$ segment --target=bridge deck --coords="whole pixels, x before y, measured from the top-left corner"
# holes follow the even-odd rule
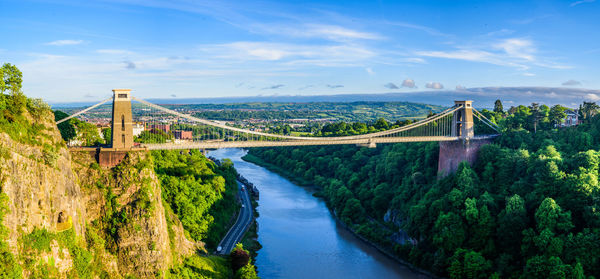
[[[176,143],[154,144],[144,144],[143,147],[152,150],[190,149],[208,149],[231,148],[265,147],[286,146],[299,146],[322,145],[335,145],[348,144],[365,145],[383,143],[417,142],[448,141],[455,141],[459,140],[459,137],[453,137],[435,136],[433,137],[390,137],[366,139],[346,140],[329,140],[325,138],[312,140],[292,141],[275,141],[271,142],[267,141],[215,141],[193,142]],[[485,139],[495,137],[495,135],[473,137],[473,139]]]

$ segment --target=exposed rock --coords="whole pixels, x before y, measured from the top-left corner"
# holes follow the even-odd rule
[[[48,147],[45,148],[41,145],[32,146],[14,141],[5,133],[0,133],[0,147],[5,155],[0,158],[0,171],[1,191],[8,195],[10,211],[4,220],[4,225],[9,229],[9,247],[14,254],[17,250],[17,241],[20,235],[30,233],[35,227],[44,228],[54,233],[60,228],[66,228],[59,225],[59,216],[62,216],[60,221],[70,220],[77,235],[83,235],[85,231],[85,208],[82,202],[82,194],[75,175],[72,170],[70,155],[64,145],[54,122],[49,120],[38,123],[45,126],[44,144],[57,148],[50,165],[44,159],[48,152]]]
[[[177,216],[163,207],[160,186],[148,153],[144,151],[128,153],[125,159],[115,168],[101,168],[95,161],[93,152],[68,152],[51,115],[48,111],[40,120],[29,117],[31,121],[43,126],[39,142],[32,144],[23,144],[12,139],[0,130],[0,190],[7,195],[10,212],[4,217],[3,224],[9,231],[8,246],[23,269],[23,277],[36,277],[40,268],[50,268],[58,278],[68,278],[76,274],[76,258],[81,256],[77,249],[89,250],[92,258],[87,260],[112,278],[119,278],[128,274],[143,278],[153,278],[192,254],[198,249],[203,249],[203,245],[188,240]],[[44,237],[51,239],[43,249],[21,241],[35,229],[43,229]],[[55,240],[66,234],[71,235],[71,227],[75,233],[68,242]]]
[[[83,186],[86,209],[89,213],[88,223],[96,220],[102,223],[102,218],[112,210],[106,197],[109,190],[115,197],[116,207],[117,212],[112,213],[126,217],[115,229],[115,235],[105,237],[113,237],[114,246],[109,248],[118,257],[118,270],[125,274],[130,274],[142,277],[151,277],[175,263],[192,254],[200,245],[186,239],[181,223],[174,214],[169,213],[169,223],[163,206],[159,181],[154,172],[148,153],[144,151],[138,151],[129,153],[123,161],[114,168],[100,168],[89,152],[73,152],[74,161],[73,165]],[[110,231],[109,224],[102,224],[101,229]]]

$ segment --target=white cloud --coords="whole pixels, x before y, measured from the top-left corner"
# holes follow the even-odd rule
[[[375,73],[372,68],[368,67],[364,69],[366,70],[366,72],[370,75],[375,75]]]
[[[536,56],[537,50],[533,42],[529,39],[517,38],[511,38],[499,41],[495,43],[482,46],[473,47],[465,46],[459,47],[455,49],[443,51],[417,51],[416,54],[421,56],[461,60],[493,64],[495,65],[513,67],[522,70],[527,70],[534,66],[556,69],[568,69],[573,67],[552,62],[547,58]]]
[[[78,45],[84,43],[84,41],[82,40],[58,40],[54,41],[45,43],[45,45],[58,46],[74,45]]]
[[[580,86],[582,83],[580,81],[574,80],[570,80],[563,82],[562,85],[565,86]]]
[[[596,101],[600,100],[600,96],[597,94],[589,93],[584,96],[585,99],[592,101]]]
[[[489,52],[477,50],[458,50],[456,51],[417,51],[417,55],[432,57],[443,58],[464,60],[486,62],[490,60],[493,55]]]
[[[437,82],[428,82],[425,87],[427,88],[434,89],[443,89],[444,87],[441,83]]]
[[[304,24],[253,24],[250,28],[252,32],[260,34],[271,34],[280,36],[300,38],[314,38],[328,40],[338,42],[346,42],[360,40],[381,40],[386,38],[376,33],[360,31],[337,25],[319,24],[310,23]]]
[[[536,76],[534,73],[526,72],[521,75],[531,77],[533,76]]]
[[[96,50],[96,52],[101,54],[120,55],[130,55],[134,54],[134,52],[126,50],[116,49],[98,49],[100,50]]]
[[[533,53],[537,50],[533,47],[533,43],[530,40],[517,38],[513,38],[511,39],[507,39],[495,45],[495,47],[503,50],[508,56],[516,58],[524,59],[530,61],[534,61],[534,57]]]
[[[233,63],[239,63],[251,60],[260,61],[275,61],[289,65],[299,65],[322,66],[326,67],[333,66],[357,66],[371,58],[376,56],[376,53],[368,49],[359,46],[339,45],[313,45],[260,42],[235,42],[227,44],[202,46],[200,49],[213,59],[221,59],[229,61]]]
[[[402,82],[401,86],[403,87],[412,88],[416,88],[416,85],[414,80],[412,79],[406,79]]]
[[[424,59],[416,57],[411,57],[409,58],[405,58],[400,61],[402,61],[411,63],[424,64],[427,62]]]
[[[585,3],[591,3],[596,1],[594,0],[579,0],[581,1],[576,1],[571,3],[570,6],[571,7],[577,6],[577,5]]]
[[[390,89],[399,89],[399,87],[395,84],[391,82],[390,82],[386,84],[385,83],[384,87]]]
[[[339,26],[331,25],[307,24],[304,29],[305,31],[300,33],[307,37],[318,37],[336,41],[341,41],[358,39],[365,40],[379,40],[384,38],[376,33],[363,32],[354,30]]]

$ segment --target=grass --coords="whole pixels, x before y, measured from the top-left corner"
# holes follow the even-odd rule
[[[197,255],[193,255],[193,256],[186,258],[183,263],[170,269],[166,277],[169,278],[206,278],[223,279],[232,278],[232,273],[227,259],[217,256],[210,256],[204,257]]]

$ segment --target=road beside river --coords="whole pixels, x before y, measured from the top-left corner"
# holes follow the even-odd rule
[[[238,214],[236,221],[229,230],[226,235],[221,241],[219,245],[222,249],[218,254],[229,254],[234,247],[235,247],[236,243],[240,242],[244,234],[252,222],[253,213],[251,201],[247,190],[242,190],[243,185],[239,182],[237,182],[238,188],[238,192],[241,202],[242,206]]]
[[[262,167],[242,160],[241,158],[246,152],[241,149],[221,149],[215,151],[211,151],[209,155],[219,159],[228,158],[232,160],[238,172],[256,185],[260,192],[260,201],[257,209],[259,216],[256,220],[258,224],[258,240],[262,246],[256,259],[256,264],[260,278],[427,278],[388,257],[373,247],[359,239],[336,222],[323,201],[312,196],[312,191],[308,188],[295,185],[286,179]]]

